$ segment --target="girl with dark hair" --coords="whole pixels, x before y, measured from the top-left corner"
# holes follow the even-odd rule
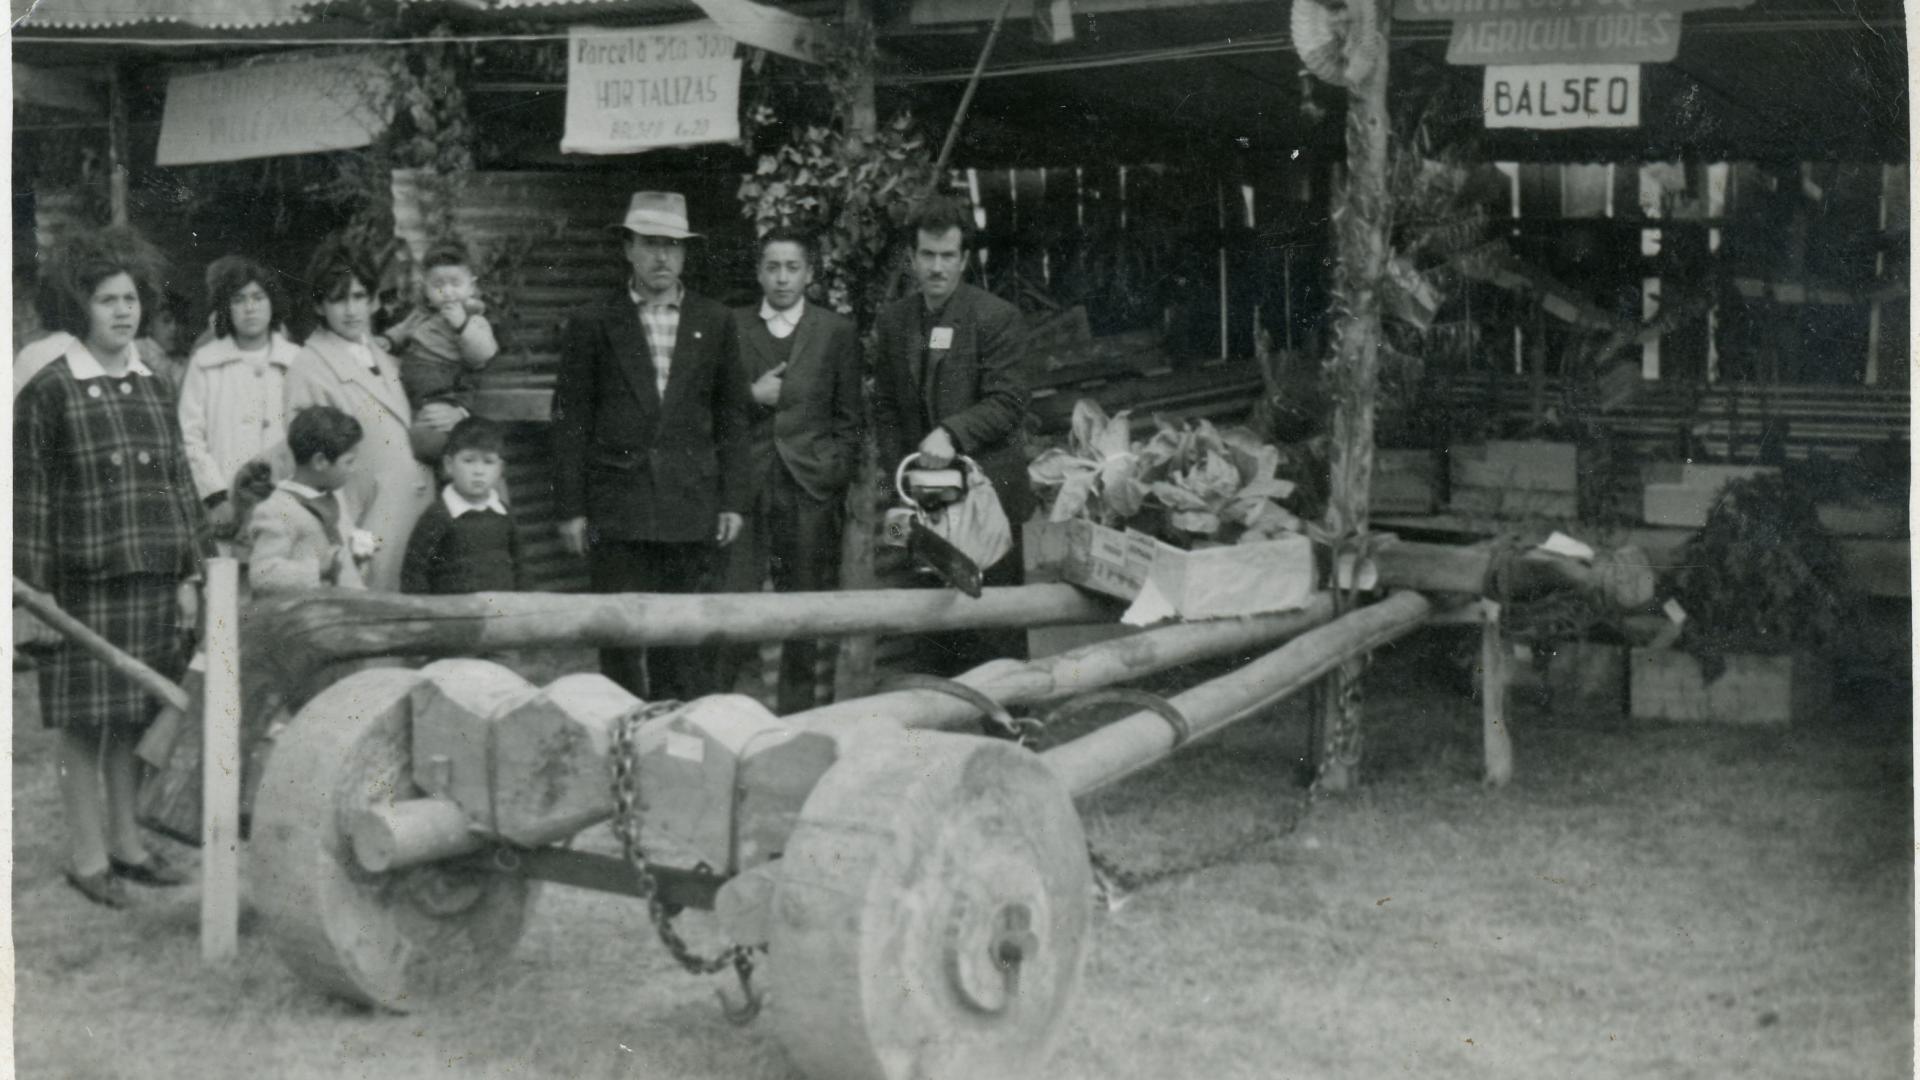
[[[292,472],[284,447],[286,427],[286,374],[299,349],[275,328],[285,312],[276,274],[256,261],[239,257],[222,257],[209,272],[209,299],[216,337],[195,351],[188,365],[179,406],[181,428],[197,494],[206,507],[215,535],[230,537],[236,529],[235,504],[228,488],[241,467],[256,458],[269,461],[276,481]]]
[[[330,405],[356,418],[364,432],[356,471],[342,491],[360,526],[379,541],[365,576],[369,589],[399,592],[405,548],[413,526],[435,495],[431,470],[414,459],[409,438],[411,410],[400,380],[398,363],[372,341],[373,292],[379,277],[363,254],[332,240],[316,252],[308,270],[309,299],[321,321],[288,370],[285,405],[288,416],[309,405]]]
[[[32,376],[15,398],[14,509],[17,578],[51,593],[64,609],[122,650],[176,681],[183,675],[198,609],[197,585],[208,546],[206,519],[192,491],[172,387],[143,363],[134,345],[153,289],[146,269],[110,238],[85,233],[69,238],[52,258],[41,303],[52,324],[75,338],[71,347]],[[62,732],[56,763],[71,842],[68,882],[90,900],[113,908],[129,905],[124,880],[154,885],[181,885],[187,876],[145,846],[135,821],[136,773],[133,747],[159,708],[139,686],[72,644],[57,639],[39,664],[44,721]]]

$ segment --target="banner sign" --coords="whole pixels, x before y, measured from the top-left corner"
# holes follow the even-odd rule
[[[1668,62],[1676,57],[1681,35],[1681,14],[1671,11],[1615,12],[1479,17],[1454,21],[1446,61],[1456,65],[1510,65]]]
[[[279,60],[212,72],[173,75],[169,78],[156,157],[159,166],[211,163],[362,147],[372,142],[386,126],[382,106],[387,96],[387,74],[377,59],[366,55]]]
[[[739,92],[742,64],[733,57],[736,42],[709,20],[671,26],[621,30],[572,28],[568,39],[569,69],[562,152],[621,155],[655,148],[735,141],[739,138]]]
[[[1753,0],[1394,0],[1394,20],[1430,21],[1443,19],[1453,22],[1446,60],[1455,65],[1603,64],[1669,62],[1677,55],[1684,12],[1750,6]]]
[[[1563,129],[1597,127],[1620,128],[1640,126],[1640,68],[1634,64],[1613,65],[1559,65],[1487,66],[1484,77],[1483,100],[1486,128]]]
[[[694,0],[702,11],[718,25],[718,29],[743,45],[761,49],[808,63],[824,64],[837,44],[837,37],[832,29],[812,19],[752,0]]]

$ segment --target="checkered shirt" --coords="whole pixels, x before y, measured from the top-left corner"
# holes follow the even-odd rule
[[[62,586],[139,574],[186,577],[212,549],[204,512],[196,496],[178,424],[176,391],[166,379],[132,370],[121,376],[76,377],[74,364],[98,368],[89,361],[64,356],[33,376],[15,400],[14,463],[15,574],[36,587],[61,591]]]
[[[656,369],[656,389],[662,401],[665,397],[680,318],[681,307],[685,294],[684,286],[678,286],[672,298],[657,303],[644,299],[634,292]]]

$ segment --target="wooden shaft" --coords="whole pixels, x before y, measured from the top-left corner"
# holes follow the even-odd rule
[[[242,771],[238,561],[230,556],[206,560],[206,668],[203,687],[203,715],[199,719],[203,725],[201,894],[200,931],[203,961],[227,961],[237,954],[239,903],[240,784]]]
[[[484,840],[473,832],[465,812],[454,802],[437,798],[423,798],[379,805],[357,813],[350,826],[351,845],[357,862],[368,872],[381,873],[471,853],[484,847]]]
[[[1318,594],[1303,609],[1292,612],[1164,626],[1025,663],[997,659],[960,675],[955,679],[1005,706],[1025,706],[1058,700],[1203,659],[1243,654],[1304,632],[1332,618],[1332,601],[1326,594]],[[805,729],[825,730],[882,717],[910,728],[958,728],[978,721],[976,708],[952,695],[929,689],[897,690],[831,704],[787,716],[785,722]]]
[[[1109,621],[1109,605],[1069,585],[1050,584],[986,589],[981,599],[971,599],[951,590],[859,590],[813,593],[575,595],[532,593],[495,593],[458,596],[422,596],[323,589],[257,601],[247,612],[249,637],[267,645],[256,652],[276,658],[284,669],[310,669],[324,662],[393,655],[474,656],[502,650],[558,646],[637,647],[754,642],[865,633],[881,634]]]
[[[1195,739],[1271,707],[1341,663],[1397,639],[1425,623],[1433,604],[1416,592],[1399,592],[1379,603],[1358,610],[1300,636],[1232,673],[1201,684],[1170,700],[1188,718]],[[1175,746],[1175,732],[1165,719],[1151,711],[1141,711],[1046,752],[1041,756],[1078,798],[1166,758]]]
[[[935,177],[943,172],[949,163],[978,86],[1001,31],[1013,0],[1002,0],[1002,2],[963,94],[934,166]]]
[[[184,712],[190,712],[194,706],[186,691],[139,660],[124,652],[64,611],[50,595],[33,588],[16,577],[13,583],[13,598],[16,606],[25,607],[50,627],[167,705]]]

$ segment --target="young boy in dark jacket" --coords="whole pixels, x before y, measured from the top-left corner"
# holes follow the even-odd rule
[[[503,474],[504,431],[497,422],[471,416],[457,424],[448,435],[442,463],[449,482],[419,519],[409,540],[402,568],[403,593],[446,594],[524,590],[528,587],[516,527],[499,491]]]

